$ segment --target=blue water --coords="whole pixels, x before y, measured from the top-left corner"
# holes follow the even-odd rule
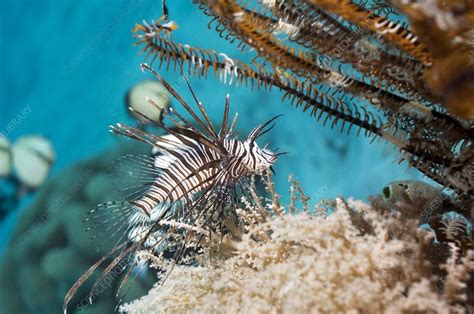
[[[117,122],[131,122],[125,110],[124,95],[135,83],[151,77],[139,71],[139,64],[144,60],[133,40],[131,30],[136,22],[158,18],[161,14],[160,0],[90,0],[86,1],[60,0],[3,0],[0,16],[1,56],[1,90],[0,133],[25,107],[32,111],[6,136],[12,141],[25,134],[43,134],[50,138],[57,152],[57,158],[52,171],[53,176],[72,164],[97,154],[117,144],[118,140],[107,131],[108,125]],[[408,170],[405,164],[399,165],[394,162],[396,158],[389,146],[379,142],[370,143],[371,139],[346,135],[322,126],[307,114],[281,101],[279,92],[252,91],[248,88],[225,85],[213,78],[206,80],[192,79],[191,82],[213,119],[220,121],[226,92],[231,94],[231,109],[239,112],[238,129],[246,135],[253,127],[277,114],[284,114],[273,131],[263,141],[271,141],[271,146],[290,153],[282,157],[276,166],[278,191],[285,194],[288,189],[287,176],[292,173],[300,182],[307,194],[316,198],[328,198],[340,195],[365,199],[370,195],[380,192],[383,186],[390,181],[419,177],[413,170]],[[207,28],[208,19],[189,1],[168,1],[171,18],[181,26],[174,36],[176,41],[227,53],[231,58],[240,56],[236,49]],[[10,230],[14,227],[15,213],[3,224],[1,236],[4,240]],[[161,71],[162,75],[172,83],[179,81],[179,75],[173,72]],[[189,99],[189,94],[184,87],[181,91]]]

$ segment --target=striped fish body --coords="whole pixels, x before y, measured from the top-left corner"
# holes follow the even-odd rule
[[[162,153],[155,158],[155,167],[161,170],[160,174],[155,179],[147,192],[140,198],[131,202],[146,214],[150,216],[157,210],[157,206],[161,204],[168,204],[173,203],[182,199],[189,198],[192,194],[197,193],[207,187],[211,184],[210,178],[214,176],[218,173],[219,169],[215,167],[206,168],[205,166],[214,161],[219,159],[219,155],[214,151],[203,145],[191,139],[186,139],[186,145],[176,137],[171,135],[165,136],[169,143],[166,151],[155,148],[153,153]]]
[[[247,141],[242,142],[234,139],[223,139],[223,145],[229,155],[223,158],[213,150],[191,139],[186,138],[186,145],[174,136],[167,134],[166,138],[168,142],[167,151],[158,149],[154,151],[163,153],[155,158],[155,167],[162,171],[145,194],[140,199],[130,202],[150,217],[163,208],[159,204],[170,204],[180,200],[190,200],[193,194],[198,193],[212,185],[223,185],[235,182],[242,178],[266,169],[271,165],[273,154],[269,151],[259,148],[257,144],[252,145]],[[227,182],[230,177],[233,182]]]

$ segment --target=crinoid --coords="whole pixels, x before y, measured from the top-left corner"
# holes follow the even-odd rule
[[[284,93],[283,97],[324,123],[348,132],[354,127],[368,136],[379,137],[393,144],[402,152],[403,158],[426,175],[470,202],[474,196],[473,89],[474,63],[472,42],[469,31],[473,24],[474,6],[466,1],[452,1],[457,4],[443,5],[444,1],[378,1],[289,0],[233,1],[229,0],[192,0],[210,19],[209,28],[215,28],[218,35],[236,46],[236,54],[249,54],[255,58],[249,63],[230,57],[231,53],[222,53],[175,42],[171,36],[177,25],[168,21],[168,14],[156,22],[136,25],[134,31],[137,43],[152,61],[156,60],[159,67],[174,65],[174,69],[186,74],[207,78],[211,72],[225,83],[247,85],[252,88],[269,89],[275,87]]]

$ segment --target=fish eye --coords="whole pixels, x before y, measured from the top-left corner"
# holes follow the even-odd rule
[[[383,188],[382,192],[385,199],[389,199],[391,195],[390,188],[391,187],[387,186]]]

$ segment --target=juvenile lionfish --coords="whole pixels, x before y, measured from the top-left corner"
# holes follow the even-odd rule
[[[227,94],[221,129],[217,132],[203,106],[185,78],[186,82],[197,105],[201,117],[183,99],[162,77],[147,64],[143,64],[141,69],[151,71],[192,117],[196,126],[171,107],[163,115],[172,123],[171,127],[162,122],[157,125],[169,134],[162,136],[157,136],[139,129],[120,124],[111,127],[111,132],[149,144],[158,155],[152,159],[148,158],[136,158],[134,161],[141,179],[150,178],[140,182],[138,191],[132,192],[127,200],[120,202],[107,202],[90,211],[85,221],[92,221],[106,217],[108,227],[104,227],[103,221],[95,224],[103,227],[99,232],[112,239],[118,237],[112,249],[77,280],[65,297],[64,309],[66,313],[68,303],[78,290],[93,274],[97,269],[109,259],[113,259],[100,274],[91,291],[122,261],[140,251],[156,252],[165,239],[164,233],[177,232],[178,227],[169,226],[163,227],[162,221],[172,217],[178,222],[194,223],[198,221],[210,225],[220,225],[231,210],[236,208],[240,196],[254,192],[249,181],[252,176],[271,170],[279,155],[283,154],[259,147],[255,141],[274,127],[276,116],[254,129],[244,141],[237,140],[233,131],[237,118],[237,113],[229,124],[229,96]],[[131,264],[118,290],[125,284],[133,270],[140,265],[136,259]],[[184,243],[175,251],[174,262],[178,262],[186,247]],[[142,118],[148,120],[141,112],[134,113]],[[148,99],[150,106],[157,106],[152,100]]]

